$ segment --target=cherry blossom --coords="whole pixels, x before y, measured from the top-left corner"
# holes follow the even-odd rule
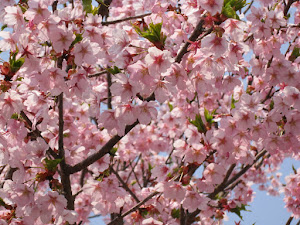
[[[242,1],[200,0],[172,1],[163,0],[127,1],[38,0],[23,1],[3,0],[0,5],[0,55],[0,204],[0,224],[89,224],[91,217],[101,216],[107,224],[166,224],[175,225],[200,224],[205,225],[220,224],[234,212],[244,214],[255,197],[253,184],[258,185],[260,190],[274,196],[284,193],[284,202],[287,210],[294,219],[299,219],[299,169],[291,166],[291,174],[283,180],[279,172],[280,167],[286,158],[300,159],[299,150],[300,130],[299,69],[299,3],[293,0],[279,1],[268,0],[254,1],[251,7]]]

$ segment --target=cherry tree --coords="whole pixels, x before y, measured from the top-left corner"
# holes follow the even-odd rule
[[[223,219],[231,212],[240,216],[254,197],[252,185],[257,184],[263,190],[275,196],[283,191],[286,207],[291,214],[287,224],[300,218],[300,169],[294,168],[294,172],[281,183],[278,171],[283,160],[288,157],[299,160],[300,156],[300,24],[300,2],[296,0],[271,1],[265,0],[247,2],[243,0],[143,0],[97,0],[95,5],[91,0],[2,0],[0,6],[0,21],[2,25],[0,51],[9,53],[8,59],[1,61],[0,106],[0,224],[88,224],[91,216],[105,216],[107,224],[204,225],[222,224]],[[291,8],[295,13],[291,17]]]

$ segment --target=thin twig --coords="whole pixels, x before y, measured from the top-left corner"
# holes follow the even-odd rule
[[[257,154],[256,158],[253,163],[246,166],[238,173],[233,177],[226,183],[226,187],[230,185],[230,184],[234,182],[238,179],[250,169],[260,158],[264,156],[267,152],[266,150],[263,150]]]
[[[132,162],[130,160],[129,164],[131,168],[131,169],[130,173],[129,173],[125,183],[128,183],[129,180],[132,173],[133,173],[136,179],[137,179],[137,178],[136,173],[134,171],[140,159],[142,154],[141,153],[138,157],[136,162],[134,166],[132,166]],[[137,182],[139,185],[138,181],[138,179]],[[141,187],[140,184],[139,186]]]
[[[113,168],[111,165],[110,169],[116,176],[119,181],[122,185],[123,188],[134,198],[137,203],[141,201],[137,198],[137,197],[128,186],[119,175]]]
[[[242,169],[229,180],[224,184],[222,185],[222,189],[218,187],[220,186],[220,185],[211,193],[208,195],[209,198],[214,199],[216,195],[220,192],[224,190],[230,185],[236,181],[250,169],[260,158],[264,156],[267,152],[266,150],[263,150],[257,154],[256,158],[253,163],[246,166]],[[185,224],[190,225],[194,222],[195,218],[195,217],[202,211],[198,209],[193,212],[189,214],[188,222]],[[232,166],[231,166],[227,173],[228,175],[231,169],[232,170],[233,170]],[[228,176],[226,174],[225,178]],[[224,182],[223,180],[222,184]]]
[[[110,88],[112,84],[112,80],[111,75],[108,71],[107,73],[107,97],[108,95],[107,105],[108,109],[112,109],[112,96]]]
[[[149,13],[147,13],[140,15],[128,17],[125,18],[112,21],[110,21],[102,22],[103,27],[104,26],[112,24],[114,24],[122,22],[136,19],[143,18],[152,14],[150,11]]]
[[[159,194],[160,194],[160,192],[156,192],[158,191],[151,193],[150,195],[133,207],[126,212],[124,213],[120,216],[109,223],[107,224],[110,225],[114,225],[118,223],[118,221],[119,221],[132,212],[136,211],[138,208],[151,199],[155,196]]]
[[[217,187],[212,193],[208,195],[209,198],[213,198],[227,186],[228,186],[227,183],[228,180],[234,169],[236,165],[237,164],[232,164],[228,170],[224,178],[222,183],[219,185]]]
[[[249,11],[251,7],[254,2],[254,0],[252,0],[247,8],[243,13],[244,15]]]
[[[27,116],[24,111],[21,111],[20,114],[21,116],[29,126],[31,128],[29,128],[36,137],[38,137],[42,138],[45,142],[47,145],[48,143],[45,138],[41,135],[41,132],[37,129],[33,130],[32,127],[33,127],[33,123],[31,121]],[[58,155],[49,147],[47,151],[52,157],[56,159],[57,157],[58,159]]]
[[[88,75],[88,78],[98,77],[107,73],[107,71],[105,70],[103,71],[101,71],[97,73]]]

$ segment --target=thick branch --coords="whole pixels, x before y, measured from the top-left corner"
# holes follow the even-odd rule
[[[68,170],[68,166],[65,161],[65,156],[63,138],[64,123],[63,116],[63,93],[61,93],[58,97],[59,120],[59,135],[58,144],[59,150],[58,148],[58,153],[59,157],[63,160],[60,163],[61,170],[60,172],[62,185],[63,187],[64,195],[67,200],[67,208],[70,210],[74,210],[74,198],[72,194],[70,178],[70,175],[67,170]]]
[[[289,216],[288,222],[287,220],[286,225],[290,225],[293,219],[292,215],[290,218]]]
[[[136,121],[135,123],[131,125],[127,125],[126,127],[124,136],[122,136],[116,135],[109,140],[99,151],[91,155],[79,163],[69,168],[69,173],[72,174],[78,172],[92,164],[101,158],[105,155],[110,152],[110,151],[113,147],[116,144],[132,129],[140,122]]]
[[[175,59],[175,62],[180,63],[185,53],[187,53],[188,46],[191,44],[189,43],[192,42],[196,41],[198,37],[202,34],[203,30],[204,21],[202,18],[199,23],[197,25],[190,37],[189,40],[190,42],[187,42],[185,44],[182,48],[178,54]]]
[[[284,16],[287,16],[289,10],[291,6],[294,2],[299,1],[300,0],[288,0],[288,3],[285,5],[284,10]]]

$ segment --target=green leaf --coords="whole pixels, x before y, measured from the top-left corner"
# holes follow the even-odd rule
[[[234,109],[235,107],[235,103],[239,102],[237,101],[233,98],[233,94],[232,96],[231,101],[231,109]]]
[[[154,167],[149,163],[148,164],[148,169],[150,173],[151,171]]]
[[[115,156],[118,149],[119,148],[114,147],[110,150],[109,154],[112,156]]]
[[[45,158],[44,161],[45,161],[44,165],[47,170],[55,172],[57,168],[57,166],[62,160],[63,159],[58,159],[50,160],[47,158]]]
[[[3,31],[6,27],[7,29],[7,24],[5,24],[1,26],[1,31]]]
[[[77,43],[81,41],[83,39],[82,34],[78,33],[80,34],[75,34],[76,36],[74,40],[71,44],[71,46],[73,46]]]
[[[293,164],[292,167],[294,174],[297,174],[297,170],[295,168]]]
[[[148,27],[144,27],[144,31],[140,31],[142,30],[138,27],[140,26],[133,25],[133,26],[137,33],[138,34],[142,37],[145,38],[155,45],[156,47],[160,48],[160,49],[164,47],[166,38],[167,38],[161,31],[162,27],[162,23],[156,23],[158,24],[150,23]]]
[[[11,120],[12,119],[18,120],[20,117],[20,115],[16,113],[15,113],[11,116]]]
[[[18,71],[24,63],[25,61],[25,59],[23,58],[19,58],[19,59],[15,61],[14,59],[11,63],[11,71],[14,73]]]
[[[195,120],[190,120],[190,123],[197,127],[198,131],[198,132],[202,133],[206,133],[206,128],[203,122],[200,114],[197,114],[195,118]]]
[[[241,215],[241,211],[250,211],[246,209],[246,206],[248,206],[243,204],[239,207],[238,205],[236,208],[230,209],[230,212],[232,212],[236,214],[242,221],[243,219]]]
[[[270,103],[270,109],[271,111],[274,107],[274,103],[273,98]]]
[[[169,109],[170,113],[173,109],[174,108],[173,105],[168,102]]]
[[[180,217],[180,209],[172,209],[171,214],[171,216],[175,219],[179,219]]]
[[[114,75],[120,73],[121,73],[121,71],[118,67],[114,66],[114,68],[108,68],[107,71],[112,74]]]
[[[93,7],[92,12],[91,12],[94,16],[97,15],[98,11],[100,7],[100,6],[96,7]]]
[[[237,19],[237,15],[234,9],[228,4],[227,5],[223,7],[222,12],[222,14],[226,16],[228,18],[232,18]]]
[[[84,11],[87,13],[92,13],[92,0],[82,0],[83,6]]]
[[[224,3],[222,10],[222,14],[229,18],[239,19],[239,17],[236,12],[240,10],[245,6],[247,5],[247,4],[246,0],[225,0]]]
[[[289,59],[290,61],[294,61],[296,58],[300,56],[300,48],[296,47],[294,47],[294,48],[291,55],[290,55]]]
[[[207,122],[211,124],[214,122],[213,119],[213,115],[215,114],[216,110],[214,110],[210,113],[205,107],[204,109],[204,115]]]
[[[2,198],[0,198],[0,206],[1,206],[5,207],[6,205],[6,204]]]

